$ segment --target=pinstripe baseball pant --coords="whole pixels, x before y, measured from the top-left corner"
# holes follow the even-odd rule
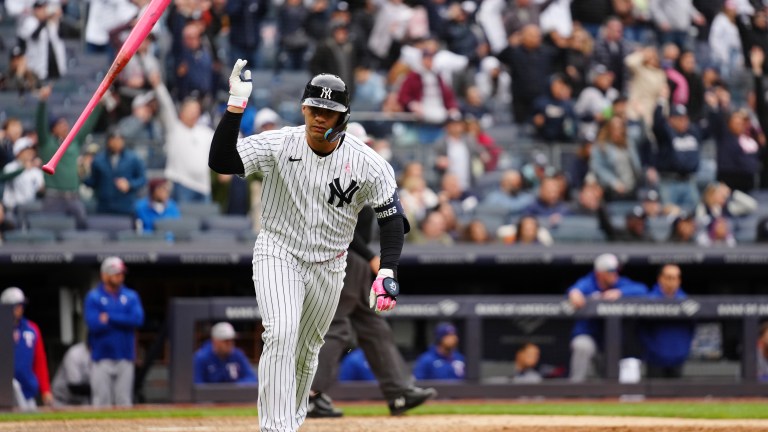
[[[346,260],[344,255],[323,263],[307,263],[290,256],[269,256],[256,253],[253,262],[253,277],[257,302],[262,316],[264,349],[259,364],[259,397],[258,404],[260,428],[261,432],[296,432],[306,417],[309,391],[318,362],[318,355],[337,306],[344,279]]]

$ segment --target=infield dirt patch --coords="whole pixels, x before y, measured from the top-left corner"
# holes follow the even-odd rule
[[[384,417],[353,417],[337,419],[308,419],[300,432],[498,432],[625,432],[629,431],[654,432],[747,432],[768,431],[768,420],[704,420],[628,417],[550,416],[501,416],[453,415],[429,416]],[[196,432],[258,432],[257,418],[229,417],[210,418],[138,419],[126,420],[78,420],[56,421],[31,421],[0,423],[0,431],[31,432]]]

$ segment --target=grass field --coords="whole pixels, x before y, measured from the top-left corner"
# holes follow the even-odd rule
[[[409,412],[409,415],[491,415],[578,416],[618,416],[705,419],[768,419],[768,404],[760,401],[736,401],[722,400],[700,401],[675,401],[627,403],[602,400],[593,401],[557,402],[528,402],[511,401],[507,403],[500,403],[496,401],[485,403],[481,401],[468,403],[434,402]],[[254,406],[224,406],[182,407],[157,405],[125,410],[121,409],[104,411],[79,410],[73,411],[44,411],[36,413],[0,413],[0,422],[108,419],[214,418],[249,417],[256,417],[256,410]],[[383,404],[356,404],[339,404],[347,417],[385,416],[389,413]]]

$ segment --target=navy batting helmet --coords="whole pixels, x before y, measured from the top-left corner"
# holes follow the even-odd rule
[[[335,127],[329,129],[325,134],[325,139],[332,142],[342,137],[350,117],[350,97],[348,88],[342,79],[335,75],[329,74],[318,74],[311,79],[307,84],[304,91],[302,99],[302,105],[307,106],[313,106],[343,113]]]

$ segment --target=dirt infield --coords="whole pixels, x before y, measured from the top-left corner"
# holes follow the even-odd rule
[[[300,432],[398,432],[402,431],[425,432],[520,432],[526,431],[567,432],[624,432],[628,431],[657,432],[747,432],[768,431],[768,420],[703,420],[627,417],[549,416],[505,416],[452,415],[448,416],[408,416],[399,418],[385,417],[354,417],[338,419],[308,420]],[[186,418],[170,419],[33,421],[0,423],[0,431],[27,432],[98,432],[251,432],[258,431],[256,418],[236,418],[219,417],[195,419]]]

